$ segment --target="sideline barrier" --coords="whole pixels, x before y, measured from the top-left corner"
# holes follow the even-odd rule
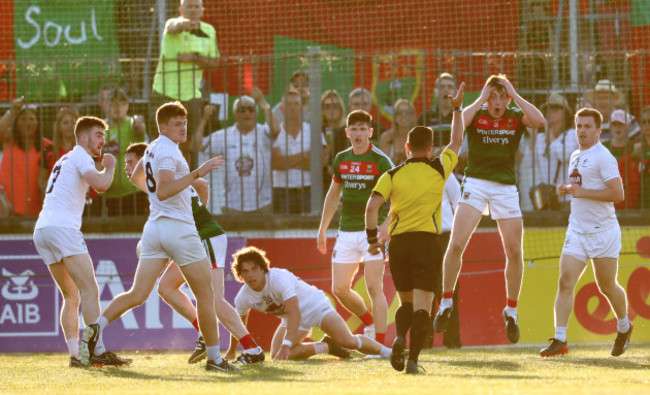
[[[0,237],[0,352],[39,351],[64,351],[66,346],[57,320],[62,299],[28,236]],[[505,263],[498,233],[493,231],[475,233],[468,247],[460,279],[461,343],[466,346],[509,344],[505,336],[501,312],[505,302],[503,270]],[[525,268],[523,285],[519,303],[519,320],[521,331],[521,344],[544,343],[553,335],[553,308],[558,276],[558,258],[565,229],[526,229],[524,238]],[[112,350],[160,350],[191,349],[197,334],[189,323],[170,309],[153,291],[143,306],[131,311],[112,324],[105,333],[105,342]],[[317,252],[314,238],[252,238],[230,235],[228,239],[228,257],[243,245],[254,245],[266,250],[273,266],[288,268],[308,282],[325,291],[332,301],[330,258]],[[619,282],[627,291],[631,317],[635,325],[634,342],[650,342],[650,235],[650,228],[630,230],[623,228],[623,242],[635,245],[637,253],[622,255],[619,264]],[[113,297],[131,286],[136,265],[135,248],[139,235],[130,234],[121,236],[89,235],[86,241],[95,264],[103,309]],[[570,342],[612,342],[616,331],[616,321],[605,299],[598,293],[591,268],[587,270],[576,287],[575,307],[569,323],[568,338]],[[249,329],[258,342],[268,350],[277,318],[253,313],[249,321]],[[398,302],[388,268],[383,283],[389,307],[389,324],[386,343],[390,344],[394,336],[394,315]],[[225,283],[225,297],[232,302],[240,286],[228,272]],[[337,309],[355,333],[361,333],[360,321],[352,316],[337,303]],[[369,304],[363,277],[357,276],[353,286]],[[537,237],[547,240],[560,240],[559,245],[535,245]],[[221,347],[225,350],[228,343],[228,332],[221,326]],[[320,340],[322,333],[315,329],[311,337]],[[441,346],[441,336],[436,335],[434,345]],[[327,242],[331,252],[335,240],[331,237]],[[535,256],[554,257],[530,260]],[[191,295],[189,289],[184,285],[183,290]]]

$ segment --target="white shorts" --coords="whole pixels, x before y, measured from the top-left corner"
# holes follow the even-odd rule
[[[519,201],[519,194],[516,185],[509,185],[487,180],[479,179],[466,176],[461,185],[461,196],[459,202],[468,204],[486,215],[490,214],[492,219],[505,219],[522,217]]]
[[[55,227],[46,227],[34,230],[33,238],[35,246],[44,263],[48,265],[61,262],[63,258],[78,255],[88,255],[89,253],[82,233],[79,229]]]
[[[564,245],[561,254],[574,257],[585,263],[594,258],[618,258],[622,247],[620,226],[616,226],[596,233],[579,233],[568,227],[566,233]]]
[[[140,259],[172,259],[178,266],[182,266],[192,263],[207,259],[206,254],[197,231],[195,225],[174,219],[164,217],[160,217],[152,221],[147,221],[144,227],[141,240],[141,246]]]
[[[220,268],[225,268],[225,264],[227,245],[227,238],[226,234],[222,234],[211,238],[201,240],[202,243],[210,264],[213,269]]]
[[[325,317],[325,316],[331,312],[336,312],[330,300],[321,289],[320,291],[320,297],[312,303],[309,303],[307,308],[301,309],[301,321],[299,327],[301,331],[309,332],[313,326],[320,328],[322,321]],[[280,327],[287,327],[287,319],[283,317]]]
[[[368,252],[368,248],[367,237],[365,231],[348,232],[346,231],[339,231],[332,255],[332,262],[336,263],[353,264],[357,264],[363,259],[364,262],[373,261],[383,261],[385,256],[380,252],[374,255]]]

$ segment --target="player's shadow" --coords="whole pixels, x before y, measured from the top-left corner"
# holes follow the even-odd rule
[[[284,367],[277,367],[270,364],[264,364],[260,366],[249,366],[245,367],[240,371],[228,373],[215,371],[213,372],[203,371],[201,376],[188,375],[181,373],[177,374],[163,373],[159,375],[155,374],[149,374],[134,370],[132,367],[123,368],[118,367],[91,368],[99,373],[116,378],[147,380],[155,380],[175,382],[238,382],[250,382],[252,375],[254,375],[256,381],[289,382],[295,381],[299,376],[304,376],[305,372]]]
[[[635,370],[650,369],[650,363],[645,364],[614,357],[604,357],[602,358],[558,358],[557,362],[565,364],[580,365],[595,367],[601,367],[615,369]]]
[[[496,370],[513,372],[511,371],[517,371],[521,369],[521,365],[515,362],[498,360],[483,361],[469,360],[457,360],[453,359],[438,363],[443,363],[447,365],[461,367],[474,368],[490,370],[494,369]]]

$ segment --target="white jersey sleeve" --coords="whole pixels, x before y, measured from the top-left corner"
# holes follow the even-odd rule
[[[52,226],[77,229],[81,228],[83,210],[89,185],[82,176],[89,171],[97,171],[93,159],[83,147],[76,145],[74,149],[59,159],[54,166],[46,187],[43,207],[35,226],[36,229]]]

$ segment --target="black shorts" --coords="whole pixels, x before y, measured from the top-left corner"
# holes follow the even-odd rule
[[[441,281],[442,273],[442,255],[438,235],[427,232],[408,232],[391,237],[388,248],[389,264],[396,291],[407,292],[415,289],[433,292],[437,283]]]

